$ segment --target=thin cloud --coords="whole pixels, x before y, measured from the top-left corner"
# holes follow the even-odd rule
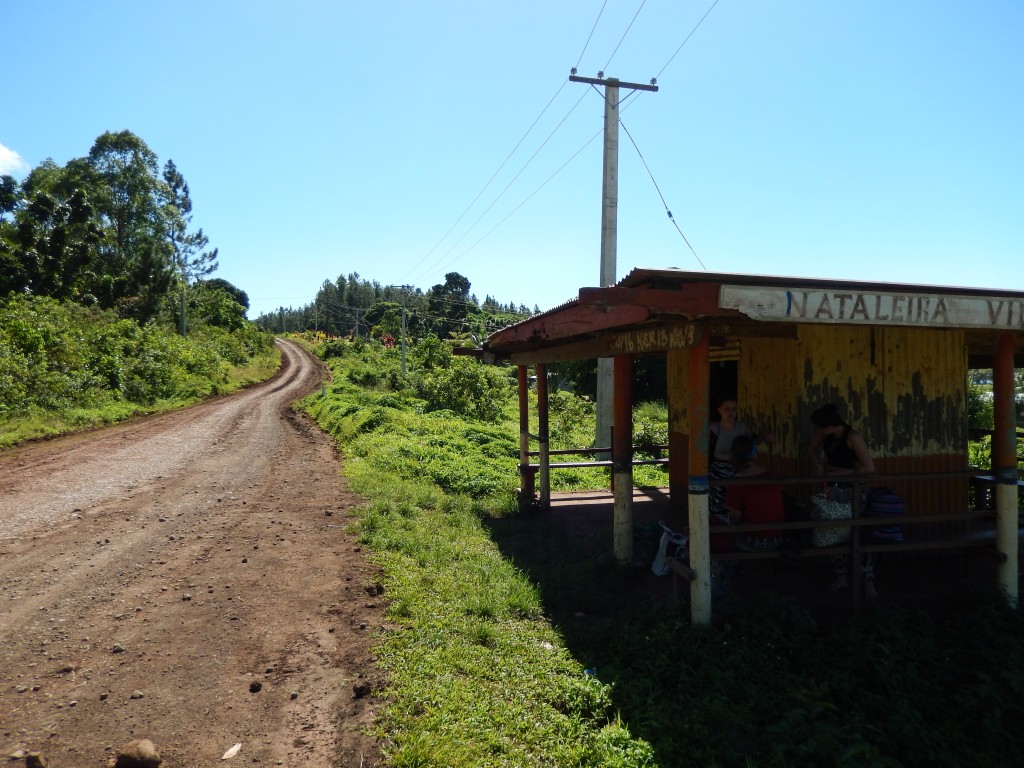
[[[13,174],[23,172],[28,170],[28,163],[17,153],[0,143],[0,175]]]

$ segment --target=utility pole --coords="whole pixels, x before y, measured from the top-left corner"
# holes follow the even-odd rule
[[[402,303],[401,326],[401,369],[403,378],[405,378],[407,374],[406,361],[406,298],[403,293]]]
[[[180,334],[183,338],[187,336],[186,305],[186,296],[187,282],[184,282],[180,292]]]
[[[414,289],[409,285],[389,285],[388,288],[402,289],[401,338],[400,342],[401,356],[401,369],[403,378],[405,378],[407,373],[406,360],[406,320],[407,314],[406,305],[408,292]]]
[[[605,87],[604,134],[600,279],[600,287],[613,286],[616,280],[617,219],[619,92],[621,88],[658,92],[656,81],[653,77],[649,84],[621,82],[616,78],[604,78],[604,73],[599,71],[597,79],[578,76],[574,67],[570,76],[570,81]],[[611,446],[612,405],[613,397],[613,359],[599,357],[597,377],[597,422],[595,440],[595,447]]]

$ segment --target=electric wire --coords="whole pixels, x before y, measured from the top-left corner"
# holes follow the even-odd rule
[[[567,81],[563,81],[559,88],[551,99],[488,181],[451,226],[426,255],[417,262],[407,273],[413,279],[420,274],[419,269],[451,234],[480,198],[526,139],[560,93]],[[537,156],[582,101],[581,97],[509,183],[457,241],[451,245],[441,258],[442,260],[458,247],[461,242],[469,235],[498,202]],[[577,62],[578,67],[608,4],[604,1]],[[608,60],[609,64],[635,22],[646,2],[642,0],[640,5]],[[481,238],[469,249],[456,258],[460,258],[485,238]],[[424,274],[439,267],[436,263],[425,270]],[[532,198],[541,188],[537,188],[526,200]],[[521,203],[513,212],[522,207]],[[489,235],[496,227],[488,231]],[[507,220],[508,215],[502,221]]]
[[[466,216],[530,134],[561,92],[567,81],[563,81],[550,100],[486,183],[434,247],[406,274],[413,275],[440,246]],[[460,254],[449,261],[432,265],[431,269],[450,265],[469,253],[521,208],[549,183],[601,134],[600,130],[587,141],[552,174],[529,194],[525,199],[475,242]],[[466,231],[445,253],[441,258],[448,256],[479,224],[511,187],[582,101],[581,97],[503,190]],[[674,218],[646,161],[627,128],[626,132],[639,155],[661,199],[671,221],[701,266],[706,268]],[[715,0],[655,76],[660,77],[718,4],[719,0]],[[646,0],[642,1],[605,65],[607,69],[645,5]],[[578,68],[608,4],[604,1],[577,62]],[[627,107],[633,98],[640,95],[640,91],[632,91],[620,103],[620,112]]]
[[[720,0],[715,0],[686,37],[665,64],[658,72],[655,77],[660,78],[662,74],[667,68],[712,11],[717,5]]]
[[[605,0],[600,10],[585,44],[574,69],[578,69],[581,61],[592,38],[598,24],[602,16],[608,0]]]
[[[440,258],[443,259],[456,249],[461,242],[473,231],[480,222],[494,207],[536,158],[541,151],[550,141],[587,95],[585,91],[555,127],[499,194],[464,233],[448,249]],[[472,246],[454,259],[444,262],[438,261],[431,265],[427,272],[449,265],[463,256],[498,227],[494,227],[490,230]],[[512,212],[519,210],[525,202],[534,196],[550,179],[549,178],[518,206]],[[505,216],[499,224],[504,222],[509,216]],[[572,156],[575,157],[578,152]]]
[[[432,248],[406,273],[411,276],[440,246],[477,202],[533,130],[537,124],[554,102],[568,81],[563,81],[549,101],[490,178],[456,220]]]
[[[610,64],[622,43],[625,39],[640,13],[646,2],[646,0],[642,0],[642,1],[633,18],[621,37],[611,54],[603,70],[603,71],[607,71]]]
[[[520,204],[513,209],[475,242],[459,255],[444,264],[447,267],[471,251],[513,215],[517,212],[545,186],[558,175],[588,146],[603,133],[603,129],[596,133],[585,143],[553,173],[530,193]]]
[[[623,129],[633,145],[640,159],[648,173],[652,182],[662,201],[669,219],[675,226],[682,238],[704,270],[707,271],[707,268],[697,254],[674,218],[647,162],[628,129],[620,118],[619,124]]]

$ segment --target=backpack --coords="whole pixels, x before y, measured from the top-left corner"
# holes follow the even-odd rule
[[[880,487],[871,490],[867,495],[864,515],[868,517],[876,517],[899,518],[905,515],[905,504],[903,498],[891,489]],[[865,527],[862,538],[865,542],[874,543],[900,543],[904,541],[903,526],[896,524]]]

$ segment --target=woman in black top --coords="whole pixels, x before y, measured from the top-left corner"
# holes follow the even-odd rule
[[[813,412],[810,419],[815,427],[815,433],[809,445],[810,458],[816,474],[831,476],[870,474],[875,471],[873,460],[862,435],[842,420],[835,404],[829,403]],[[835,579],[828,589],[834,591],[846,588],[848,584],[848,564],[846,555],[834,557]],[[864,596],[869,599],[878,597],[874,582],[873,560],[870,555],[865,555],[862,564],[864,583]]]
[[[809,445],[809,454],[816,474],[831,475],[869,474],[874,472],[874,463],[863,436],[842,420],[835,405],[830,403],[814,411],[811,416],[811,420],[815,427],[815,433]]]

